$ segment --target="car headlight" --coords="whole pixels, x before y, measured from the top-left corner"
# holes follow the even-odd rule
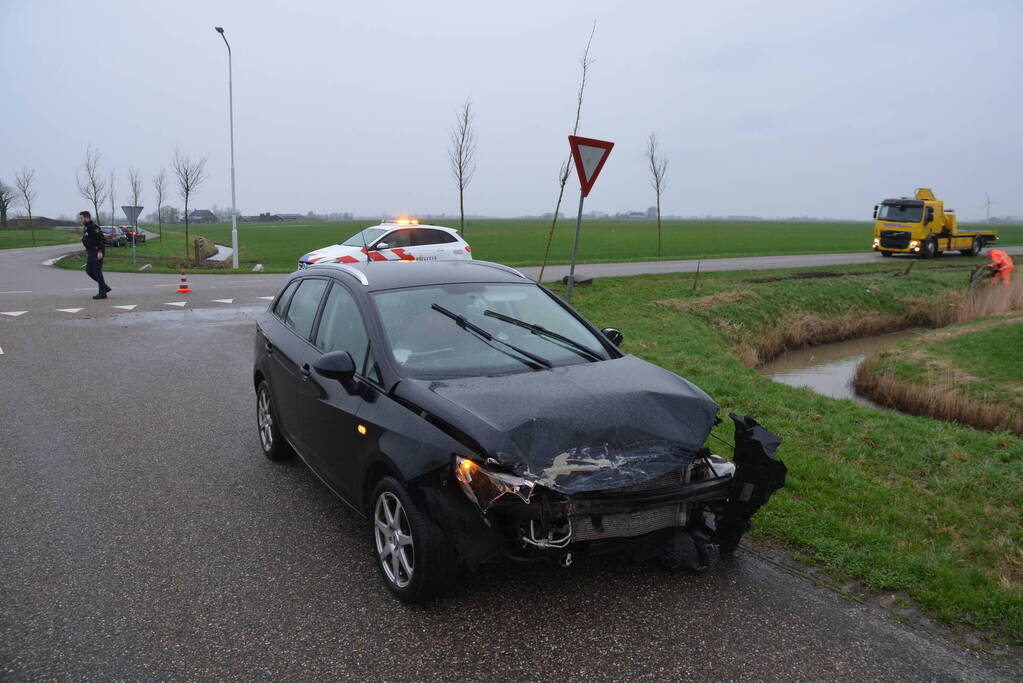
[[[872,246],[875,247],[881,246],[880,245],[880,240],[879,238],[875,238],[874,237]]]
[[[454,456],[454,471],[455,477],[466,496],[472,501],[485,513],[491,505],[503,496],[509,494],[518,496],[524,503],[528,503],[534,487],[533,483],[516,476],[487,470],[472,460],[458,456]]]
[[[916,240],[912,240],[911,242],[910,240],[909,246],[910,248],[914,248],[918,247],[920,243]]]

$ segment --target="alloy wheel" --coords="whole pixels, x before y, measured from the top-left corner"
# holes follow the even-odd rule
[[[261,389],[257,402],[257,422],[261,444],[264,452],[269,452],[273,446],[273,416],[270,403],[269,395],[267,391]]]
[[[379,560],[382,568],[389,581],[399,588],[405,588],[411,581],[414,570],[414,552],[412,535],[403,505],[398,497],[390,491],[383,491],[377,499],[374,509],[374,537]]]

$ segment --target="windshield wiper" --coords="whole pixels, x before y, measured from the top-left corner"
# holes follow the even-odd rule
[[[581,343],[545,328],[537,324],[526,322],[488,309],[484,311],[484,315],[530,330],[533,334],[549,340],[556,341],[569,346],[569,350],[592,361],[606,360],[596,352]]]
[[[474,333],[485,340],[494,348],[516,358],[512,353],[493,345],[499,343],[518,354],[530,360],[516,359],[535,369],[542,367],[549,369],[554,366],[549,360],[513,345],[496,338],[488,332],[469,321],[464,317],[445,308],[434,302],[430,307],[455,321],[462,329]]]

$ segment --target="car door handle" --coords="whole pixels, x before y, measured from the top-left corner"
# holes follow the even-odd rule
[[[268,354],[272,354],[274,350],[273,346],[268,340],[264,345],[265,350]]]
[[[307,363],[301,367],[301,375],[303,381],[307,381],[310,377],[311,371],[310,365]]]

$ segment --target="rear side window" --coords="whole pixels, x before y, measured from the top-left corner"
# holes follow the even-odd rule
[[[387,244],[387,248],[400,248],[412,246],[413,240],[412,230],[398,230],[387,235],[380,241]]]
[[[275,304],[273,311],[277,317],[283,319],[285,312],[298,285],[299,281],[292,281],[287,287]]]
[[[336,351],[348,351],[354,359],[357,371],[364,376],[379,381],[376,366],[371,357],[369,337],[362,317],[353,296],[342,285],[334,284],[329,293],[322,312],[314,343],[324,353]]]
[[[309,338],[318,307],[327,283],[325,279],[303,279],[294,294],[283,319],[285,324],[296,332],[300,337],[305,339]]]
[[[452,243],[457,241],[455,236],[444,231],[429,229],[419,229],[417,233],[415,245],[426,245]]]

